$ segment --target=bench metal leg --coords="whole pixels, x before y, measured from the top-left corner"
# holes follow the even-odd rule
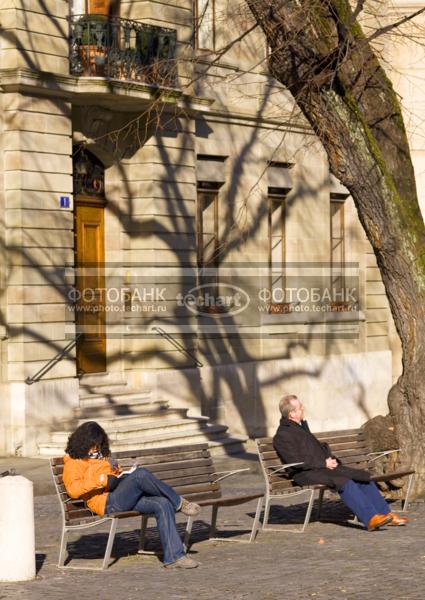
[[[262,529],[265,530],[269,519],[270,505],[271,500],[269,496],[267,494],[266,498],[264,510],[263,521],[262,525]]]
[[[66,556],[67,542],[68,532],[67,530],[64,526],[62,530],[60,549],[58,563],[58,567],[64,567],[65,560]]]
[[[404,500],[403,502],[402,500],[402,511],[407,512],[409,504],[409,498],[414,481],[415,477],[414,473],[409,476],[406,493]]]
[[[91,523],[86,525],[74,526],[69,529],[64,527],[62,532],[60,552],[59,556],[58,567],[64,569],[75,569],[95,571],[104,570],[108,567],[117,527],[118,523],[118,519],[112,518],[106,518],[96,523]],[[67,545],[67,537],[70,531],[79,531],[99,525],[106,522],[110,520],[111,524],[106,547],[101,567],[64,565]]]
[[[193,522],[193,517],[189,516],[188,519],[184,536],[183,543],[185,551],[187,552],[189,545],[189,541],[191,533]]]
[[[210,529],[209,536],[210,539],[214,537],[216,533],[216,529],[218,510],[218,506],[213,504],[212,509],[212,513]]]
[[[258,532],[260,520],[261,512],[264,500],[263,496],[258,501],[255,515],[250,537],[248,542],[253,542],[255,539]]]
[[[321,489],[319,492],[318,504],[317,513],[317,519],[319,519],[321,515],[322,506],[323,504],[323,500],[325,492],[325,489]]]
[[[102,570],[106,570],[108,566],[113,545],[117,527],[118,519],[111,519],[111,525],[109,534],[107,544],[103,561],[102,566]]]
[[[248,539],[244,539],[220,537],[217,536],[217,518],[219,506],[214,504],[212,507],[212,516],[209,536],[209,540],[216,541],[225,542],[246,543],[250,543],[254,541],[259,528],[259,524],[260,520],[261,512],[264,500],[264,496],[258,499],[256,511],[253,524],[251,530],[250,534]]]
[[[269,516],[270,504],[271,499],[278,499],[282,500],[282,496],[275,496],[267,497],[266,502],[266,506],[263,518],[263,522],[262,531],[277,531],[281,532],[302,533],[304,532],[309,522],[314,502],[314,497],[315,489],[305,489],[307,490],[302,490],[293,494],[288,494],[287,497],[291,495],[308,494],[309,496],[308,504],[306,512],[304,521],[302,527],[297,529],[290,529],[268,526],[268,520]]]
[[[144,553],[145,541],[147,525],[149,516],[145,514],[143,514],[141,518],[141,523],[139,541],[138,553],[140,554]]]

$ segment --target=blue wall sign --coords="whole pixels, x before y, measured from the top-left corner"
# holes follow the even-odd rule
[[[69,208],[70,206],[70,197],[68,196],[61,196],[60,199],[60,207],[63,208]]]

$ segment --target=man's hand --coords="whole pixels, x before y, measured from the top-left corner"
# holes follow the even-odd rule
[[[336,459],[330,457],[326,459],[326,468],[333,470],[334,469],[338,466],[338,463]]]

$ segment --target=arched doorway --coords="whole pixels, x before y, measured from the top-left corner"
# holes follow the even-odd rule
[[[104,262],[104,209],[106,202],[104,191],[104,166],[93,154],[82,148],[74,149],[73,162],[74,208],[74,242],[76,275],[75,314],[76,328],[79,335],[77,342],[77,373],[96,373],[106,371],[105,293]]]

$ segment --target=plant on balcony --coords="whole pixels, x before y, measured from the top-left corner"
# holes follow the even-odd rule
[[[81,74],[90,76],[91,75],[103,76],[105,72],[105,66],[107,59],[107,53],[112,41],[112,25],[108,17],[101,15],[83,15],[73,23],[73,45],[76,49],[81,63]]]
[[[74,22],[74,38],[79,41],[80,44],[84,46],[94,46],[92,45],[101,46],[107,45],[110,31],[110,25],[108,22],[108,17],[101,15],[84,15]]]

